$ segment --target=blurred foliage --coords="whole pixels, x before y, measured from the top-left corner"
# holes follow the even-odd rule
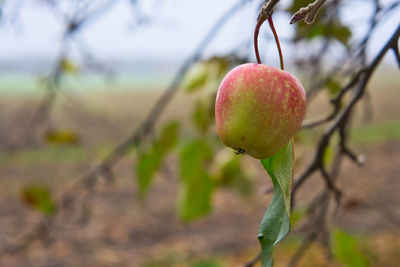
[[[297,207],[296,209],[291,212],[290,221],[291,221],[291,225],[292,227],[294,226],[303,219],[307,215],[308,207]]]
[[[323,159],[324,165],[325,166],[328,168],[329,168],[333,165],[336,152],[338,148],[339,135],[338,133],[334,133],[331,141],[324,151],[323,155]]]
[[[207,166],[212,159],[214,154],[212,149],[209,144],[202,140],[196,140],[184,146],[180,154],[180,166],[181,188],[179,203],[179,213],[181,218],[186,221],[194,219],[206,214],[210,211],[212,194],[215,187],[215,181],[207,171]]]
[[[50,215],[54,212],[56,208],[55,204],[52,199],[51,194],[48,188],[44,186],[40,185],[33,185],[24,188],[21,193],[21,196],[24,202],[28,205],[36,209],[46,215]]]
[[[336,259],[337,259],[341,262],[346,266],[351,267],[366,267],[370,266],[369,260],[363,253],[360,249],[359,243],[356,237],[339,229],[332,230],[332,247],[333,253]]]
[[[347,27],[338,23],[330,22],[332,23],[317,23],[305,28],[299,28],[297,32],[297,38],[300,39],[304,37],[309,40],[311,40],[317,37],[327,38],[330,39],[330,38],[335,39],[345,45],[348,45],[348,42],[352,34],[350,29]]]
[[[391,121],[383,122],[378,124],[370,125],[363,125],[358,127],[354,127],[350,133],[352,143],[361,144],[366,144],[381,143],[389,141],[400,141],[400,122],[396,120],[389,120]]]
[[[230,57],[213,57],[206,60],[200,61],[194,64],[187,72],[183,80],[183,87],[186,91],[191,92],[208,87],[208,88],[213,87],[212,85],[219,84],[219,82],[227,72],[230,65]]]
[[[206,64],[199,62],[195,64],[194,64],[187,72],[183,81],[183,87],[189,92],[191,92],[202,88],[206,84],[208,77],[208,69]]]
[[[326,86],[330,95],[333,96],[337,95],[339,92],[341,88],[341,84],[334,78],[333,77],[329,77],[326,82]]]
[[[154,141],[151,147],[147,152],[140,154],[138,160],[136,168],[136,177],[138,181],[138,185],[139,195],[142,196],[146,193],[153,179],[153,177],[156,172],[161,166],[164,157],[176,144],[178,136],[179,124],[176,122],[171,122],[164,126],[162,130],[159,138]]]
[[[210,97],[201,98],[197,99],[194,110],[192,114],[192,118],[193,122],[197,129],[200,133],[205,134],[208,130],[214,123],[214,103],[213,99],[215,99],[214,95],[212,95],[212,99],[210,99]]]
[[[51,164],[70,163],[76,163],[83,162],[89,159],[102,159],[112,148],[112,144],[107,145],[100,145],[91,147],[75,146],[68,146],[52,145],[39,148],[26,149],[22,151],[15,152],[11,158],[5,153],[0,153],[0,162],[10,167],[18,167],[23,168],[27,167]]]
[[[229,154],[223,153],[224,159],[220,160],[221,162],[218,170],[216,176],[219,186],[231,187],[244,197],[250,196],[254,189],[253,184],[251,180],[249,175],[245,171],[247,170],[241,165],[242,161],[240,156],[234,154],[229,151]]]
[[[79,68],[73,62],[66,58],[62,58],[60,62],[60,68],[63,72],[71,74],[75,74],[79,72]]]
[[[216,93],[221,80],[232,67],[244,61],[243,59],[233,55],[227,55],[225,56],[215,56],[198,62],[191,67],[183,79],[183,88],[187,93],[194,94],[196,98],[191,115],[191,120],[196,131],[197,139],[183,145],[180,155],[180,165],[181,187],[179,202],[179,212],[180,216],[183,220],[188,221],[204,216],[210,212],[212,195],[217,187],[221,186],[226,187],[231,187],[244,197],[248,196],[253,190],[252,182],[248,173],[246,173],[241,165],[242,157],[233,154],[231,149],[229,154],[224,153],[225,148],[221,151],[223,147],[219,142],[212,142],[216,137],[215,132],[208,131],[215,125],[214,113]]]
[[[49,130],[51,131],[47,131],[45,135],[45,139],[48,144],[67,145],[77,145],[79,142],[79,138],[78,134],[72,131],[68,130]]]

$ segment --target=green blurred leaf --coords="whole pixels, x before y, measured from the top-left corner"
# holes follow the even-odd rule
[[[79,69],[73,62],[66,58],[62,58],[60,62],[60,67],[62,71],[66,73],[75,74],[79,72]]]
[[[332,77],[327,80],[326,84],[328,91],[332,96],[338,94],[341,88],[341,87],[340,83]]]
[[[332,248],[334,256],[341,262],[346,266],[351,267],[367,267],[371,265],[367,257],[361,252],[359,244],[357,238],[339,229],[335,229],[332,234]]]
[[[311,40],[317,37],[333,38],[336,39],[345,45],[347,45],[350,38],[352,34],[350,29],[346,26],[336,23],[326,23],[328,24],[320,23],[315,23],[307,27],[299,28],[297,34],[300,38],[303,36],[310,40]]]
[[[335,156],[335,154],[337,150],[337,145],[339,140],[339,136],[338,133],[334,133],[330,141],[328,146],[326,147],[324,152],[323,154],[323,158],[324,166],[327,166],[328,168],[331,166],[332,166]]]
[[[143,197],[148,190],[153,180],[154,174],[158,171],[161,166],[164,157],[175,145],[177,141],[177,137],[179,128],[179,124],[175,121],[164,126],[162,130],[161,135],[159,139],[155,140],[151,148],[147,152],[140,155],[139,156],[136,168],[136,176],[138,181],[138,185],[139,195]]]
[[[290,198],[292,181],[293,167],[293,145],[291,141],[273,156],[269,158],[260,161],[272,179],[274,186],[274,192],[273,197],[263,218],[259,229],[258,238],[261,245],[262,253],[262,267],[269,267],[273,265],[272,252],[275,245],[287,235],[290,229]]]
[[[330,30],[328,36],[334,37],[335,38],[344,44],[347,45],[349,40],[352,35],[352,33],[349,27],[342,25],[334,25]]]
[[[206,133],[210,126],[214,121],[214,106],[211,102],[209,98],[204,99],[202,98],[203,99],[198,99],[195,105],[195,108],[193,112],[192,117],[194,123],[197,129],[202,133]]]
[[[77,145],[79,142],[79,138],[78,134],[72,131],[68,130],[52,130],[46,132],[45,137],[46,142],[50,144],[65,145]]]
[[[208,79],[208,66],[202,62],[197,62],[188,70],[183,80],[183,87],[189,92],[195,91],[202,88],[206,83]]]
[[[161,136],[158,142],[155,142],[161,147],[159,148],[165,152],[166,152],[175,146],[178,137],[179,123],[177,122],[171,122],[164,126],[162,130]]]
[[[205,142],[201,140],[197,140],[185,146],[182,150],[180,156],[180,163],[181,189],[179,203],[179,210],[180,216],[184,221],[189,221],[207,214],[211,208],[211,199],[213,190],[215,186],[215,180],[207,173],[207,163],[213,158],[213,152],[210,146]]]
[[[138,180],[138,184],[139,194],[143,197],[148,190],[151,184],[154,175],[160,167],[162,163],[163,154],[159,147],[155,146],[148,153],[140,155],[138,159],[136,170],[136,176]]]
[[[234,154],[231,158],[222,165],[217,176],[217,181],[218,179],[220,185],[225,186],[229,186],[233,188],[237,191],[243,196],[249,196],[253,191],[253,184],[249,177],[244,171],[240,163],[241,158]]]
[[[51,194],[48,188],[44,186],[38,185],[34,185],[36,186],[29,186],[23,189],[21,193],[21,196],[24,202],[28,205],[36,209],[46,215],[52,214],[55,211],[56,207],[52,199]]]
[[[222,78],[227,72],[229,65],[229,57],[213,57],[206,60],[195,63],[187,72],[183,80],[183,86],[188,92],[192,92],[201,89],[205,87],[213,87],[218,86]]]
[[[325,166],[328,165],[328,166],[332,163],[333,159],[334,153],[332,146],[329,146],[325,148],[323,155],[323,161]]]
[[[307,215],[307,208],[305,207],[301,207],[303,208],[297,208],[296,210],[292,211],[290,218],[291,226],[293,226],[295,225],[302,219]]]
[[[212,64],[213,69],[211,70],[216,74],[216,78],[220,78],[226,75],[229,65],[229,61],[228,57],[215,56],[208,60],[209,63]]]

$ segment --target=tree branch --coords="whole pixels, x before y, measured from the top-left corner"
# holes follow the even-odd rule
[[[314,171],[323,167],[323,161],[322,163],[323,154],[328,145],[333,134],[340,126],[340,125],[349,115],[352,111],[356,103],[360,100],[371,77],[374,72],[384,56],[389,50],[396,46],[400,35],[400,26],[399,24],[396,30],[384,46],[379,52],[374,59],[366,69],[359,82],[356,87],[352,97],[345,107],[343,108],[334,121],[325,131],[318,143],[316,152],[311,162],[303,173],[298,177],[294,183],[292,191],[292,201],[294,201],[296,193],[301,184],[307,180]],[[345,86],[342,91],[347,88]]]

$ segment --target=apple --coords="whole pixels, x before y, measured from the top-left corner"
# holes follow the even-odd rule
[[[262,159],[270,157],[280,150],[298,130],[305,116],[306,104],[305,90],[297,78],[288,72],[269,66],[261,64],[248,63],[237,66],[226,75],[222,81],[218,90],[215,108],[216,128],[221,141],[227,146],[235,149],[237,153],[245,153],[255,158]]]

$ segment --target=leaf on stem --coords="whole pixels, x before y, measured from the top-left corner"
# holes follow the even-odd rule
[[[260,242],[262,251],[262,267],[269,267],[273,265],[272,255],[273,247],[288,234],[290,227],[290,203],[293,169],[293,143],[292,140],[272,157],[260,161],[272,179],[274,186],[274,192],[273,197],[263,218],[259,229],[258,238]]]

